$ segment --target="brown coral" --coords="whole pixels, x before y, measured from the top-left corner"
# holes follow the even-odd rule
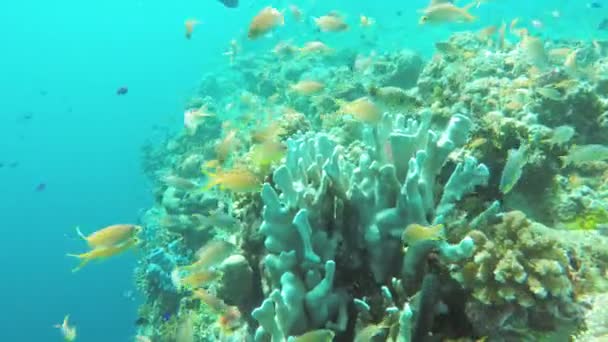
[[[544,234],[543,229],[548,229],[527,219],[523,212],[513,211],[503,215],[502,222],[480,231],[475,231],[471,233],[478,247],[473,259],[454,272],[453,276],[472,292],[472,298],[466,312],[480,334],[490,334],[524,326],[531,326],[539,330],[552,329],[559,321],[572,321],[581,312],[574,302],[573,283],[569,276],[571,267],[567,252],[557,240]],[[496,321],[493,326],[488,326],[487,322],[482,322],[484,318],[497,316],[496,311],[510,312],[511,314]]]

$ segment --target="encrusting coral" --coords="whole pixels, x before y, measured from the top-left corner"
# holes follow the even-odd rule
[[[528,220],[522,212],[515,211],[503,214],[501,222],[469,233],[476,243],[477,247],[472,259],[452,270],[452,275],[466,288],[472,290],[472,297],[467,306],[467,314],[480,335],[499,336],[515,333],[524,326],[545,330],[554,329],[557,325],[577,319],[580,314],[581,307],[576,303],[573,282],[571,275],[573,271],[567,251],[557,240],[545,234],[545,228]],[[494,317],[500,312],[500,319],[492,320],[487,317]]]

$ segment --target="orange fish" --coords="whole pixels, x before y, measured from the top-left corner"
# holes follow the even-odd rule
[[[86,240],[90,248],[109,247],[121,244],[133,238],[142,231],[142,227],[137,225],[127,224],[117,224],[108,226],[86,236],[81,232],[79,227],[76,227],[77,234],[83,239]]]
[[[280,25],[284,25],[284,17],[282,13],[275,8],[268,6],[260,11],[252,20],[249,27],[248,34],[248,38],[252,40],[259,38],[267,33],[271,31],[275,28]]]
[[[204,190],[208,190],[219,184],[221,190],[227,190],[235,192],[255,192],[259,190],[261,185],[260,180],[254,173],[249,170],[241,168],[237,168],[225,171],[221,171],[217,173],[212,173],[205,171],[203,172],[210,178]]]
[[[347,30],[348,26],[340,16],[336,15],[325,15],[317,18],[313,18],[315,25],[319,28],[321,32],[339,32]]]
[[[324,84],[316,81],[308,80],[302,80],[290,86],[290,89],[294,92],[301,95],[312,95],[318,93],[323,90]]]
[[[361,121],[367,123],[374,124],[380,121],[382,114],[380,110],[372,100],[366,97],[362,97],[357,99],[350,102],[342,102],[340,105],[339,113],[343,114],[352,115],[356,120]]]
[[[122,253],[137,245],[139,241],[136,237],[118,245],[106,247],[102,247],[96,248],[88,252],[80,254],[66,254],[69,256],[77,258],[81,260],[81,263],[77,267],[72,270],[72,272],[76,272],[80,270],[92,260],[100,260],[108,258]]]
[[[196,252],[197,261],[190,265],[179,268],[181,269],[190,271],[203,270],[212,267],[225,260],[234,251],[234,245],[223,240],[215,240],[207,243]]]
[[[306,43],[305,43],[301,49],[300,47],[300,52],[304,54],[320,53],[323,54],[329,53],[333,52],[333,49],[329,48],[327,45],[322,42],[318,41],[311,41]]]
[[[191,39],[192,34],[195,26],[199,24],[200,24],[200,22],[194,19],[189,19],[185,21],[185,35],[186,39]]]
[[[179,283],[181,286],[185,286],[191,289],[199,288],[205,285],[218,278],[220,274],[216,271],[208,270],[203,270],[195,273],[192,273],[180,279]]]
[[[192,296],[195,298],[200,300],[207,305],[213,310],[218,313],[222,313],[226,311],[228,307],[223,301],[210,293],[203,289],[198,289],[193,292]]]
[[[217,156],[217,160],[221,163],[225,162],[228,158],[232,152],[237,146],[238,142],[236,136],[237,130],[233,129],[228,132],[221,142],[216,145],[215,149]]]

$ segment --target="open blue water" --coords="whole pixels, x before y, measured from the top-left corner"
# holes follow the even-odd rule
[[[64,254],[84,251],[86,245],[75,237],[74,227],[79,224],[86,233],[115,222],[136,222],[140,211],[151,204],[149,188],[139,166],[139,150],[144,142],[161,137],[164,130],[174,131],[180,128],[184,103],[193,92],[202,74],[227,63],[221,55],[232,38],[241,36],[248,20],[260,8],[268,4],[283,5],[287,2],[250,0],[237,10],[226,10],[214,0],[189,0],[171,1],[151,0],[63,1],[15,0],[0,3],[0,162],[5,164],[0,170],[0,259],[3,265],[0,284],[0,341],[59,341],[61,336],[51,327],[69,313],[79,330],[79,341],[132,341],[137,303],[122,295],[133,288],[132,270],[136,259],[131,255],[88,266],[75,275],[69,271],[77,262]],[[346,6],[342,1],[294,1],[304,9],[309,6],[319,13],[337,8],[351,13],[364,12],[388,28],[381,35],[387,48],[408,47],[426,51],[438,37],[446,36],[450,28],[423,30],[417,26],[416,9],[424,7],[426,1],[361,1]],[[492,3],[478,12],[481,27],[518,16],[552,21],[549,13],[555,9],[572,15],[552,25],[555,36],[593,38],[597,22],[607,14],[608,2],[603,9],[591,11],[584,1],[551,1],[487,0]],[[190,42],[183,37],[183,21],[189,17],[203,21]],[[129,92],[125,97],[114,94],[119,86],[128,86]],[[47,185],[43,192],[34,191],[39,182]],[[342,42],[356,47],[357,42]],[[14,168],[6,164],[19,163]]]

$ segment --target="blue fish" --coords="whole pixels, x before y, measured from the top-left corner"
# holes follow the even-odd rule
[[[603,7],[602,4],[596,1],[595,1],[588,3],[588,7],[591,8],[601,8]]]
[[[225,7],[232,8],[237,8],[239,4],[239,0],[219,0]]]

